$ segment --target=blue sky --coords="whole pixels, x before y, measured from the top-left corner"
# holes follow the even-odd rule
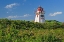
[[[0,18],[7,18],[11,19],[15,19],[19,20],[17,19],[22,20],[34,20],[35,18],[35,12],[38,7],[39,6],[43,7],[45,12],[45,19],[48,20],[56,20],[62,22],[64,22],[64,0],[0,0]]]

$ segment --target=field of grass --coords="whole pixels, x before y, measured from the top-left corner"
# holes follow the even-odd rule
[[[0,19],[0,42],[64,42],[64,23],[54,20],[49,20],[44,23],[37,23],[29,21],[21,20],[12,20],[4,19]]]
[[[50,29],[51,30],[47,29],[33,29],[29,30],[25,30],[21,31],[21,29],[18,35],[21,35],[19,36],[23,35],[24,36],[23,41],[28,42],[64,42],[63,39],[64,41],[64,29],[54,29],[56,30]],[[21,40],[22,40],[22,39],[21,38]]]
[[[3,30],[4,29],[0,30],[0,42],[64,42],[64,29],[61,28],[57,29],[39,29],[35,28],[31,29],[25,29],[27,30],[22,29],[18,30],[19,29],[10,29],[6,28]]]

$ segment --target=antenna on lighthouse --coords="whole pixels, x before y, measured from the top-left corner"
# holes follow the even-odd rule
[[[44,11],[42,7],[40,6],[39,6],[36,11],[35,22],[44,23],[45,22]]]

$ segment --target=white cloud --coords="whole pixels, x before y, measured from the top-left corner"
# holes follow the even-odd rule
[[[32,16],[28,14],[26,14],[22,16],[14,15],[16,16],[9,16],[5,18],[7,18],[11,19],[12,18],[16,18],[27,17]]]
[[[48,14],[51,16],[55,16],[63,13],[61,12],[56,12]]]
[[[5,8],[10,9],[8,8],[13,8],[13,7],[18,5],[18,3],[11,3],[13,4],[6,5]]]
[[[25,17],[31,16],[32,15],[26,14],[22,16]]]
[[[18,16],[16,15],[14,16],[9,16],[5,18],[18,18]]]

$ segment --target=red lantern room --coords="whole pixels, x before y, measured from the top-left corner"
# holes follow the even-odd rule
[[[42,12],[43,10],[44,9],[40,6],[41,7],[38,7],[37,11],[38,11]]]

